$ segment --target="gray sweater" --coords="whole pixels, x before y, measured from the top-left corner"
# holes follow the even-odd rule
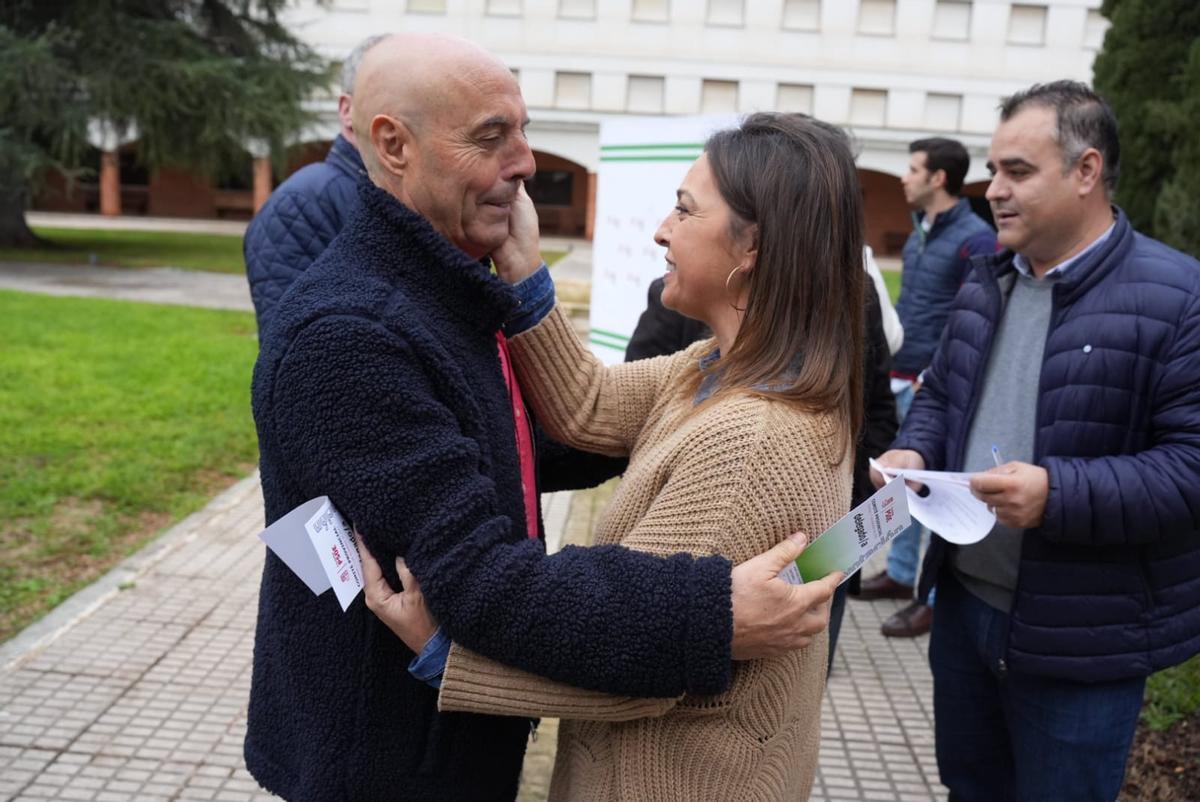
[[[1034,455],[1037,405],[1039,382],[1056,278],[1036,279],[1019,274],[1007,278],[1008,301],[998,327],[986,370],[979,405],[968,435],[963,470],[971,472],[985,471],[995,466],[991,449],[995,445],[1004,461],[1032,462]],[[990,534],[978,543],[957,548],[952,561],[956,575],[968,590],[988,604],[1005,612],[1010,612],[1017,576],[1024,530],[1016,530],[997,523]]]

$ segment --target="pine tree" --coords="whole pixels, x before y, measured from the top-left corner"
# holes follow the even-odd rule
[[[1183,101],[1177,104],[1166,103],[1151,107],[1151,113],[1158,116],[1163,127],[1174,132],[1178,143],[1175,150],[1175,169],[1156,200],[1154,222],[1155,235],[1177,248],[1200,258],[1200,37],[1192,45],[1185,72],[1179,76],[1183,89]]]
[[[10,0],[0,5],[0,246],[36,242],[24,221],[24,211],[34,185],[50,168],[73,174],[86,150],[88,122],[103,121],[117,131],[137,131],[140,157],[149,167],[174,164],[208,172],[242,158],[244,143],[251,138],[264,140],[279,154],[286,139],[311,119],[301,103],[330,81],[329,65],[282,26],[277,16],[288,0]]]
[[[1121,172],[1116,199],[1137,229],[1195,253],[1200,221],[1197,181],[1200,177],[1200,149],[1197,145],[1200,117],[1200,6],[1196,0],[1105,0],[1101,12],[1112,22],[1094,66],[1094,82],[1097,90],[1111,103],[1119,121],[1121,145]]]

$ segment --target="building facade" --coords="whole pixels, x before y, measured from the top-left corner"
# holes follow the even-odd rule
[[[1108,24],[1099,13],[1100,0],[1050,0],[1018,3],[1005,0],[329,0],[301,0],[286,12],[285,21],[296,33],[332,60],[341,58],[366,36],[385,31],[446,32],[471,39],[504,59],[518,77],[532,120],[527,132],[540,164],[534,195],[548,230],[590,236],[599,153],[599,122],[612,115],[683,115],[743,113],[759,110],[801,111],[849,127],[857,141],[870,244],[884,254],[897,252],[911,226],[897,179],[907,170],[909,141],[940,134],[963,140],[972,154],[968,194],[981,195],[987,181],[984,156],[1000,98],[1032,83],[1063,78],[1090,81],[1094,57]],[[337,131],[336,94],[311,100],[321,121],[300,139],[310,145],[331,140]]]

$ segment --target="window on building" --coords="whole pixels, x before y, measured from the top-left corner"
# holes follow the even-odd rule
[[[971,4],[969,0],[936,0],[932,32],[933,39],[964,40],[969,39],[971,14]]]
[[[590,92],[591,88],[591,73],[559,72],[556,74],[555,99],[555,107],[566,109],[589,109],[591,104]]]
[[[815,31],[820,29],[820,0],[785,0],[783,11],[782,27],[791,30],[800,30]]]
[[[740,26],[744,25],[744,0],[708,0],[707,22],[711,25]]]
[[[627,111],[632,113],[655,114],[662,113],[664,109],[664,81],[663,77],[643,76],[629,76],[627,88],[627,96],[626,107]]]
[[[861,0],[858,21],[858,32],[863,34],[876,35],[893,35],[895,31],[895,25],[896,5],[895,0]]]
[[[811,85],[790,84],[780,83],[777,88],[776,106],[778,111],[785,112],[798,112],[812,115],[813,107],[813,89]]]
[[[486,5],[486,12],[489,15],[504,16],[518,16],[522,14],[522,0],[487,0]]]
[[[446,4],[445,0],[408,0],[407,5],[407,11],[411,13],[425,13],[444,14],[446,11]]]
[[[1036,45],[1043,45],[1045,41],[1045,35],[1047,8],[1041,5],[1031,5],[1015,4],[1011,6],[1007,40],[1011,44]]]
[[[559,0],[559,16],[565,18],[576,18],[593,19],[596,13],[595,4],[595,0]]]
[[[531,199],[536,206],[571,207],[573,194],[573,172],[565,170],[538,170],[533,178],[526,183],[526,189]]]
[[[632,15],[633,21],[652,22],[667,22],[669,18],[669,0],[633,0]]]
[[[929,129],[951,131],[957,131],[960,126],[962,99],[961,95],[931,93],[926,96],[924,119],[924,126]]]
[[[1099,10],[1088,10],[1085,25],[1084,46],[1091,49],[1098,50],[1102,47],[1107,29],[1109,24]]]
[[[856,88],[851,91],[851,97],[849,121],[852,125],[872,127],[881,127],[885,125],[887,105],[887,90],[860,89]]]
[[[714,114],[733,113],[737,112],[738,94],[738,83],[734,81],[712,80],[703,80],[702,84],[700,112],[704,114]]]

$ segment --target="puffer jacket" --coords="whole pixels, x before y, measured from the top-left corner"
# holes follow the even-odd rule
[[[1134,231],[1120,210],[1110,238],[1082,260],[1055,287],[1037,398],[1035,462],[1049,471],[1049,492],[1042,525],[1025,531],[1009,634],[1007,662],[1012,671],[1095,682],[1142,676],[1180,662],[1200,651],[1200,262]],[[931,470],[959,470],[1003,304],[1002,284],[1012,280],[1013,253],[981,258],[958,295],[942,341],[894,447],[917,450]],[[926,556],[920,593],[927,593],[953,546],[935,536]]]
[[[903,270],[901,276],[901,290],[896,307],[904,333],[903,345],[894,355],[894,371],[915,377],[929,365],[958,290],[969,272],[971,257],[996,253],[995,233],[987,223],[972,211],[969,203],[964,197],[953,207],[937,216],[929,232],[925,232],[920,225],[922,215],[914,215],[914,228],[903,249]]]
[[[359,202],[356,184],[366,175],[362,160],[356,148],[340,135],[335,139],[325,160],[304,166],[277,187],[249,225],[242,243],[247,275],[260,333],[264,331],[278,301],[299,275],[304,272],[338,234],[357,209]]]

